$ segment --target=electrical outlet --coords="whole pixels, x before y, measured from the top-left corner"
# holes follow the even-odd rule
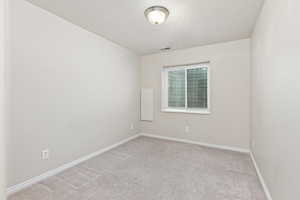
[[[185,128],[185,132],[188,133],[190,131],[190,127],[186,125]]]
[[[134,125],[135,124],[131,123],[130,128],[132,131],[134,129]]]
[[[49,159],[49,149],[44,149],[46,150],[43,150],[41,154],[42,154],[42,160],[46,160]]]

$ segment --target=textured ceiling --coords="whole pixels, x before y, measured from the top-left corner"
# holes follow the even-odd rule
[[[26,0],[49,11],[67,20],[88,30],[104,37],[141,55],[157,52],[162,48],[170,46],[173,49],[179,49],[202,45],[241,39],[250,37],[256,18],[259,13],[263,0]],[[154,5],[161,5],[166,7],[170,10],[170,15],[166,23],[159,25],[153,25],[147,22],[144,16],[144,9]]]

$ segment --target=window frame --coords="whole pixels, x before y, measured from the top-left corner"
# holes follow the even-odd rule
[[[210,67],[209,62],[204,62],[200,63],[186,64],[182,65],[168,66],[163,67],[161,73],[161,112],[183,113],[207,114],[211,114],[210,108]],[[188,108],[187,105],[187,70],[190,69],[195,69],[197,68],[207,68],[207,108]],[[180,70],[185,70],[185,107],[180,108],[178,107],[169,107],[168,104],[168,87],[169,89],[168,80],[168,72],[173,71],[177,71]]]

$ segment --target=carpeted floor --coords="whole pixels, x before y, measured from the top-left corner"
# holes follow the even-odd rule
[[[75,167],[39,183],[27,189],[13,195],[8,198],[10,200],[266,200],[265,196],[256,174],[249,155],[228,151],[224,151],[195,145],[144,137],[139,137],[131,141]]]

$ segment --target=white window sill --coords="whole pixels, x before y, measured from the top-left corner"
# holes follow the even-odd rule
[[[206,115],[211,113],[210,111],[206,109],[200,110],[192,110],[194,109],[190,110],[176,109],[170,108],[165,108],[167,109],[162,109],[161,112],[165,112],[176,113],[182,113],[197,114],[202,114]]]

